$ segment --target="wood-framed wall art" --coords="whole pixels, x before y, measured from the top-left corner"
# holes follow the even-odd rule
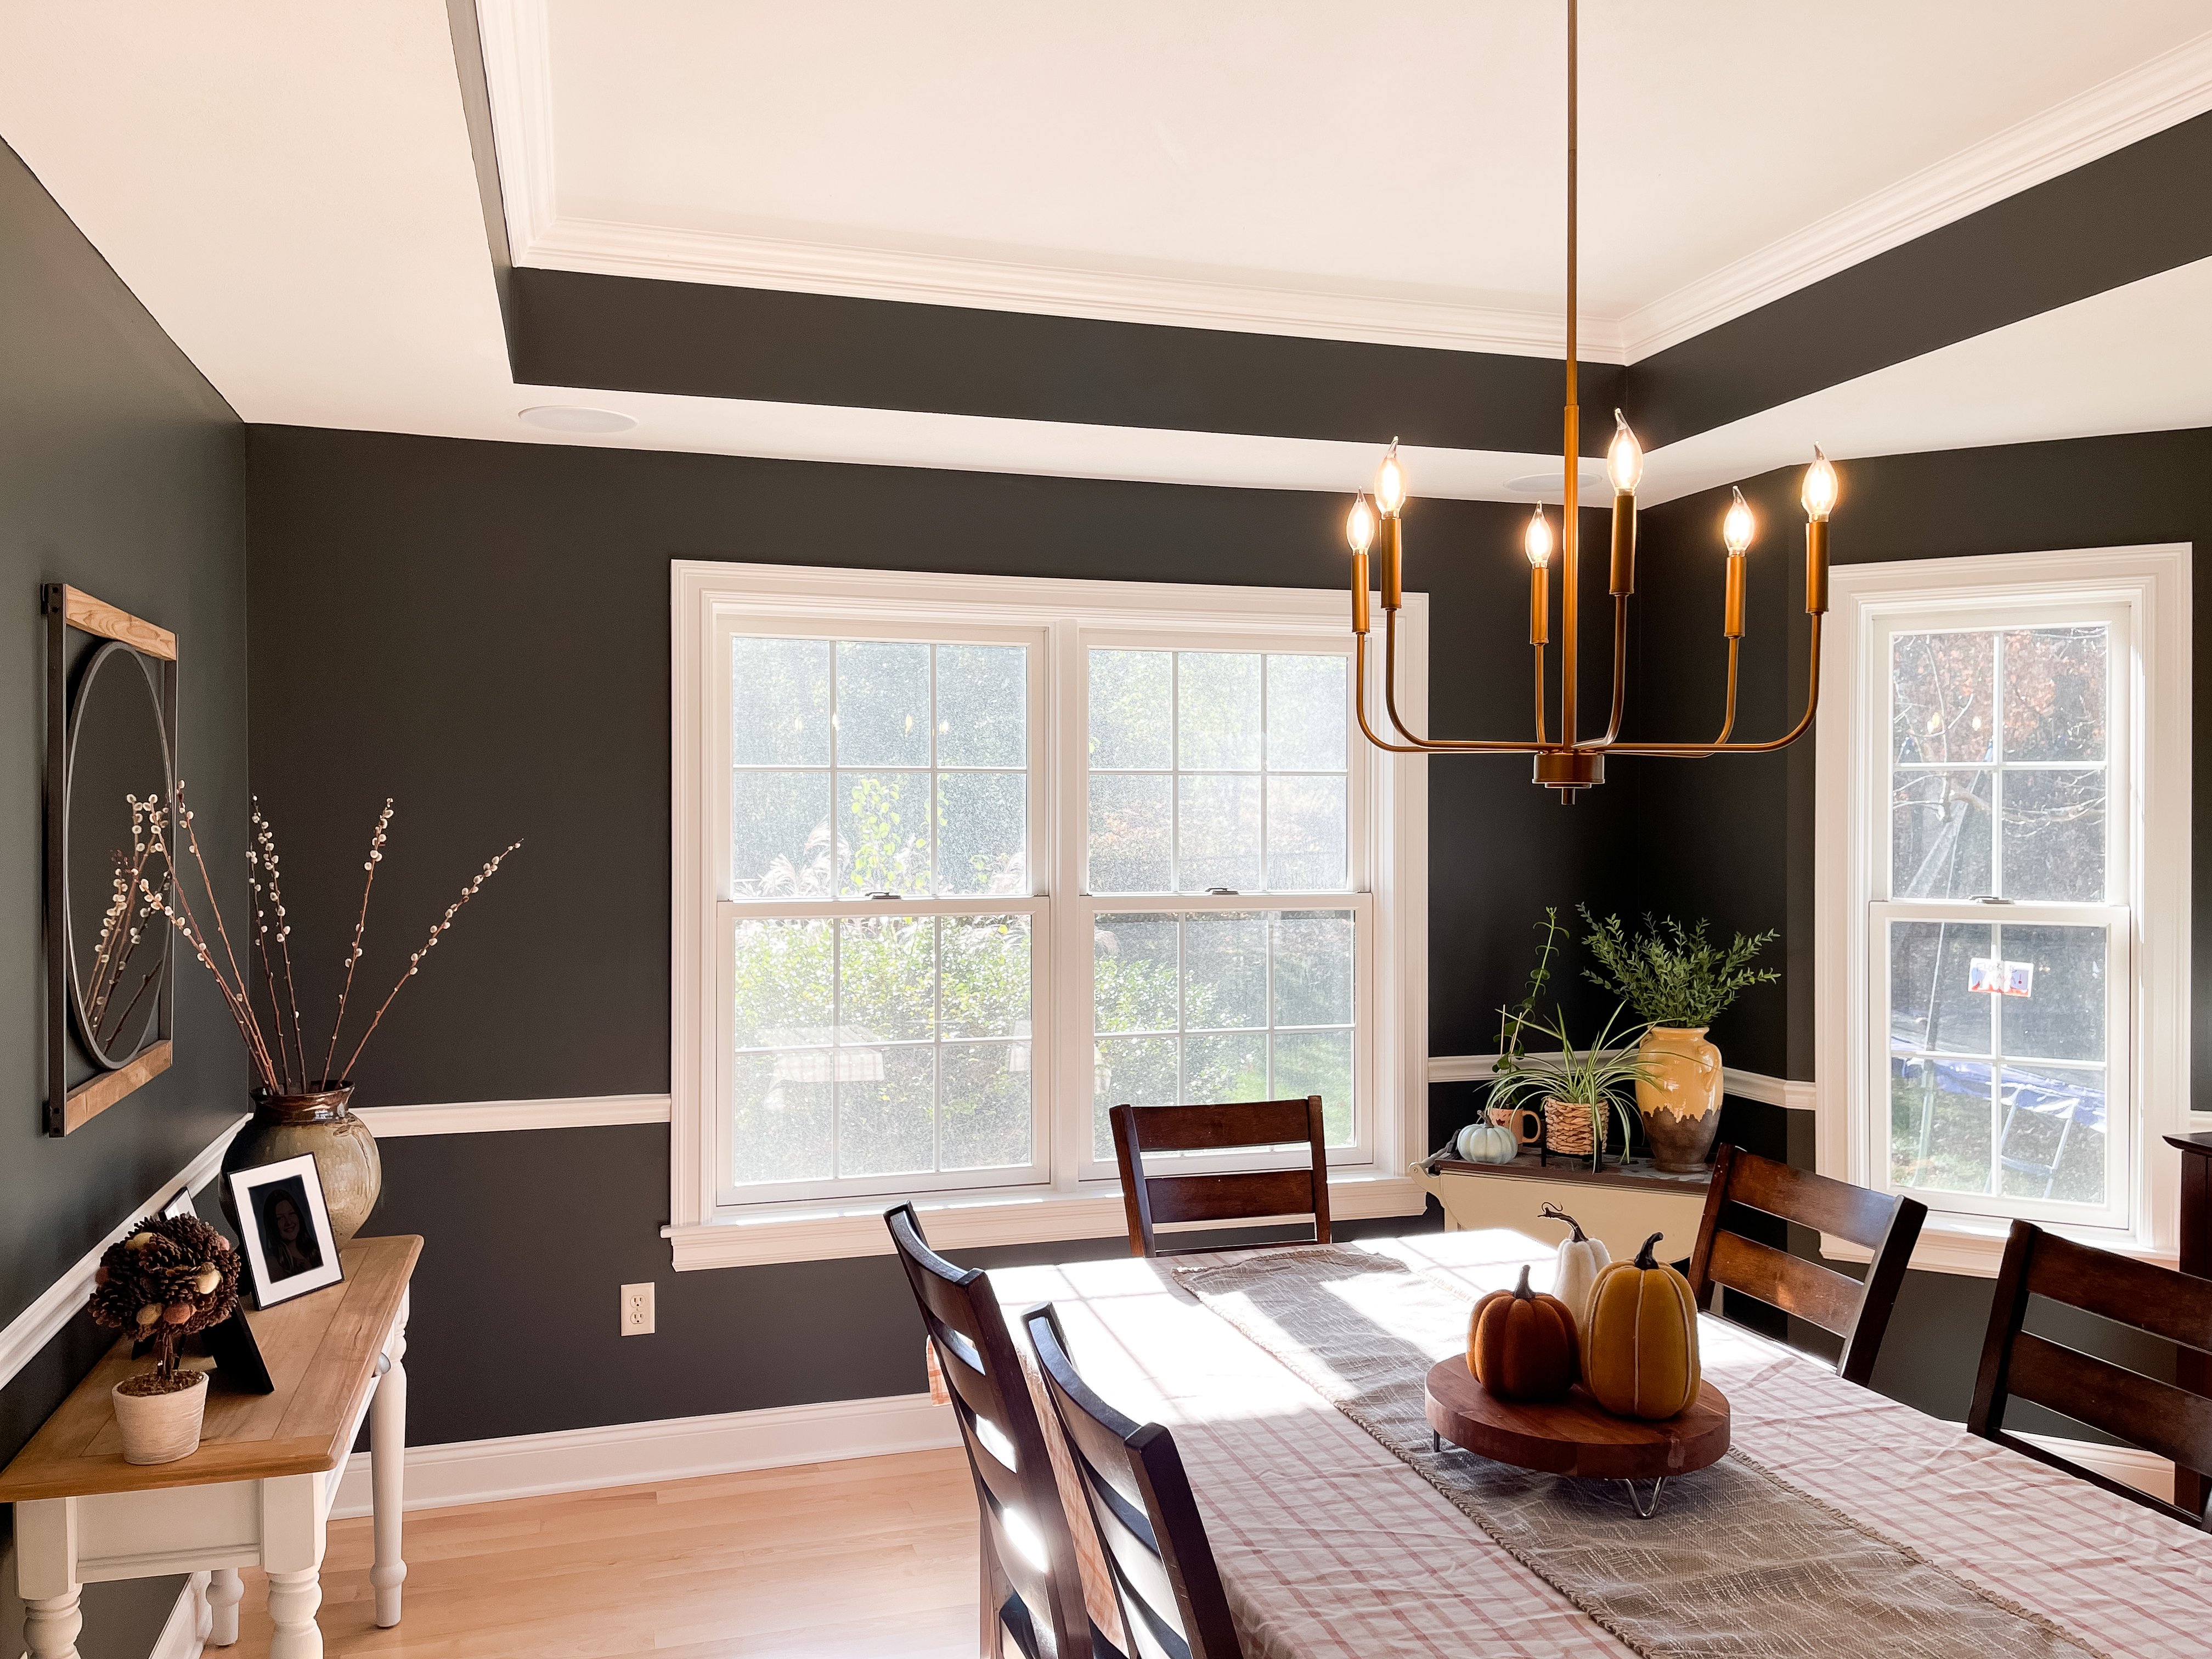
[[[62,583],[52,583],[40,594],[47,635],[47,721],[45,872],[48,1060],[43,1127],[49,1136],[68,1134],[170,1067],[173,1051],[175,949],[171,925],[147,909],[134,886],[138,875],[163,883],[169,872],[145,855],[143,823],[135,823],[126,794],[166,805],[175,798],[179,651],[175,634]],[[71,630],[94,637],[90,649],[74,645]]]

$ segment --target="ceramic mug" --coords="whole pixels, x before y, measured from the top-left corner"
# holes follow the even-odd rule
[[[1524,1146],[1539,1145],[1543,1138],[1544,1124],[1541,1114],[1534,1107],[1516,1106],[1492,1106],[1486,1109],[1486,1120],[1493,1126],[1505,1127],[1513,1132],[1518,1142]]]

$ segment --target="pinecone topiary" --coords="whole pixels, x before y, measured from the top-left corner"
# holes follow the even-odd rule
[[[194,1215],[149,1218],[102,1255],[89,1308],[95,1322],[154,1343],[161,1372],[173,1371],[180,1340],[228,1319],[238,1304],[239,1255],[222,1233]]]

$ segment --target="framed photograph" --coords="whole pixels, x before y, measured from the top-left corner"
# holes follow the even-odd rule
[[[342,1268],[313,1157],[302,1156],[229,1174],[229,1182],[257,1309],[264,1310],[341,1280]]]

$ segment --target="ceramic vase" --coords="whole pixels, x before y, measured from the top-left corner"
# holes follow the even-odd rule
[[[314,1092],[283,1095],[257,1088],[253,1093],[254,1113],[225,1151],[222,1167],[226,1175],[308,1153],[313,1155],[336,1243],[343,1247],[360,1231],[380,1196],[381,1167],[377,1145],[368,1126],[348,1110],[352,1085],[340,1083]],[[227,1181],[221,1192],[223,1212],[235,1231],[240,1223]]]
[[[168,1392],[141,1395],[125,1393],[119,1383],[110,1393],[125,1462],[135,1465],[162,1464],[189,1456],[198,1446],[208,1391],[206,1372],[192,1371],[191,1386]]]
[[[1722,1099],[1723,1066],[1719,1049],[1705,1039],[1705,1028],[1654,1027],[1645,1032],[1638,1053],[1647,1072],[1635,1085],[1639,1113],[1656,1168],[1665,1173],[1696,1174],[1706,1166],[1719,1128]]]

